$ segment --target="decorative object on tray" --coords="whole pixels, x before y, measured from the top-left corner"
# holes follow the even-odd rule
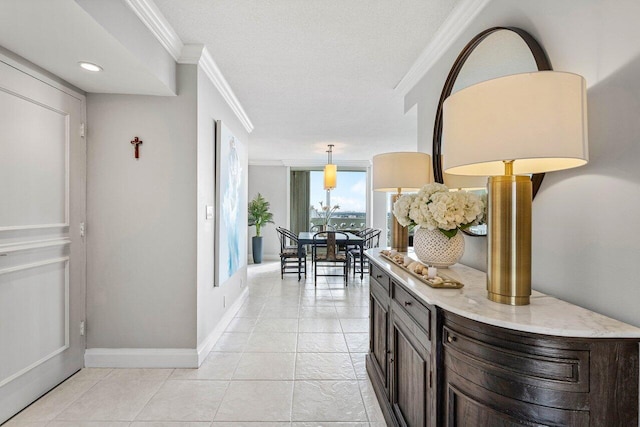
[[[461,283],[444,275],[437,273],[437,269],[423,264],[415,260],[403,253],[398,252],[394,250],[382,250],[380,253],[381,256],[391,261],[419,279],[424,283],[434,288],[445,288],[458,289],[465,286]]]
[[[425,185],[417,194],[406,194],[400,197],[394,205],[393,210],[394,215],[402,226],[416,225],[420,227],[414,231],[414,250],[419,259],[425,264],[442,268],[455,264],[460,258],[464,252],[464,236],[457,231],[477,224],[483,219],[485,210],[483,201],[478,195],[464,191],[451,191],[443,184],[434,183]]]

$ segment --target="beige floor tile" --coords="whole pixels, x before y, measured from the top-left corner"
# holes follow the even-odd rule
[[[164,381],[154,381],[124,378],[106,378],[94,386],[57,416],[56,420],[77,421],[132,421],[135,417],[162,385]]]
[[[323,306],[332,307],[334,306],[334,301],[330,295],[325,296],[323,295],[317,296],[319,295],[313,295],[306,294],[301,298],[300,302],[302,306],[321,307]]]
[[[356,379],[354,370],[349,353],[298,353],[296,358],[295,373],[296,380],[352,380]]]
[[[213,352],[242,352],[245,348],[251,334],[247,333],[233,332],[229,332],[227,333],[223,333],[216,343],[212,349]]]
[[[369,379],[364,379],[366,380],[359,381],[359,385],[367,414],[369,422],[385,422],[383,414],[378,402],[372,385]]]
[[[213,427],[290,427],[291,424],[287,422],[214,422],[210,425]]]
[[[299,315],[299,307],[298,306],[294,307],[265,307],[260,316],[260,318],[291,318],[296,319]]]
[[[367,416],[358,385],[357,381],[295,381],[292,416],[292,421],[337,421],[356,422],[367,421]]]
[[[342,329],[340,323],[338,319],[312,318],[300,318],[299,321],[299,332],[302,333],[318,332],[331,333],[342,333]]]
[[[32,404],[16,416],[12,421],[17,422],[48,421],[53,419],[61,412],[93,386],[98,383],[98,379],[78,379],[74,376],[55,388]]]
[[[283,319],[275,318],[260,318],[253,332],[298,332],[298,319],[296,318],[289,319],[287,318]]]
[[[196,380],[171,380],[166,382],[147,404],[137,416],[135,420],[144,421],[212,421],[227,388],[228,382],[220,381]]]
[[[369,306],[357,306],[349,307],[337,306],[336,310],[338,317],[342,319],[355,318],[369,318]]]
[[[254,332],[251,336],[245,348],[245,352],[296,352],[297,333],[258,332]]]
[[[344,333],[368,333],[369,329],[369,319],[340,319],[341,326]]]
[[[325,352],[348,352],[348,351],[343,334],[339,333],[300,333],[298,336],[298,352],[312,353]]]
[[[171,421],[167,422],[159,421],[138,421],[130,424],[129,427],[209,427],[211,423],[209,422],[175,422]]]
[[[366,359],[367,353],[354,353],[350,353],[353,366],[356,374],[356,378],[359,380],[369,378],[366,370]]]
[[[227,380],[231,379],[242,354],[243,353],[219,352],[211,352],[199,368],[195,369],[175,369],[168,379],[177,380],[181,379],[188,380],[195,379],[208,380]]]
[[[11,419],[4,424],[1,425],[4,427],[45,427],[48,423],[48,421],[23,421],[25,422],[17,421],[13,420],[15,419]]]
[[[294,380],[295,353],[244,353],[233,376],[233,380]]]
[[[252,332],[258,319],[252,318],[236,317],[230,322],[225,331],[226,332],[243,332],[248,333]]]
[[[94,379],[98,380],[102,379],[106,377],[110,374],[113,369],[111,368],[83,368],[72,377],[77,380],[79,379],[86,380],[90,380]]]
[[[359,423],[337,422],[328,422],[293,422],[291,427],[369,427],[369,423]]]
[[[257,304],[255,305],[254,304],[247,306],[242,306],[238,312],[235,317],[244,318],[258,318],[264,307],[264,304]]]
[[[337,318],[337,313],[335,307],[316,307],[302,306],[300,309],[300,318]]]
[[[109,379],[121,378],[124,379],[134,379],[146,381],[164,381],[170,376],[174,369],[126,369],[120,368],[118,369],[113,369],[107,377]]]
[[[349,352],[358,352],[360,353],[364,352],[368,352],[369,346],[369,337],[368,333],[345,333],[344,336],[347,343],[348,348]]]
[[[127,427],[131,424],[129,422],[111,421],[54,421],[56,420],[50,422],[47,426],[58,427]]]
[[[290,421],[291,417],[293,386],[293,381],[232,381],[216,414],[214,421]]]

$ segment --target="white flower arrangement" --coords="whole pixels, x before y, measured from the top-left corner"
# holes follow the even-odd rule
[[[417,194],[410,194],[402,195],[393,206],[393,212],[399,224],[403,226],[416,225],[431,230],[437,229],[450,238],[456,235],[459,229],[464,229],[477,224],[484,216],[484,203],[478,195],[463,191],[450,192],[448,188],[442,184],[434,183],[425,185]]]

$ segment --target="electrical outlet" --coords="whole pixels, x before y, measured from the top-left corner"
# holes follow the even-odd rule
[[[80,336],[84,336],[85,334],[85,321],[81,321],[80,324]]]

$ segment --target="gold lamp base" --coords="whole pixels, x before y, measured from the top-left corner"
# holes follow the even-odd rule
[[[400,225],[393,213],[391,215],[392,224],[391,237],[392,241],[391,244],[391,248],[399,252],[407,252],[408,248],[408,228]],[[391,201],[393,206],[398,199],[400,198],[401,194],[399,191],[398,193],[393,195]]]
[[[506,175],[489,177],[488,186],[488,255],[487,282],[488,298],[493,301],[504,304],[515,305],[526,305],[530,303],[531,287],[531,220],[532,186],[531,179],[527,176]]]

